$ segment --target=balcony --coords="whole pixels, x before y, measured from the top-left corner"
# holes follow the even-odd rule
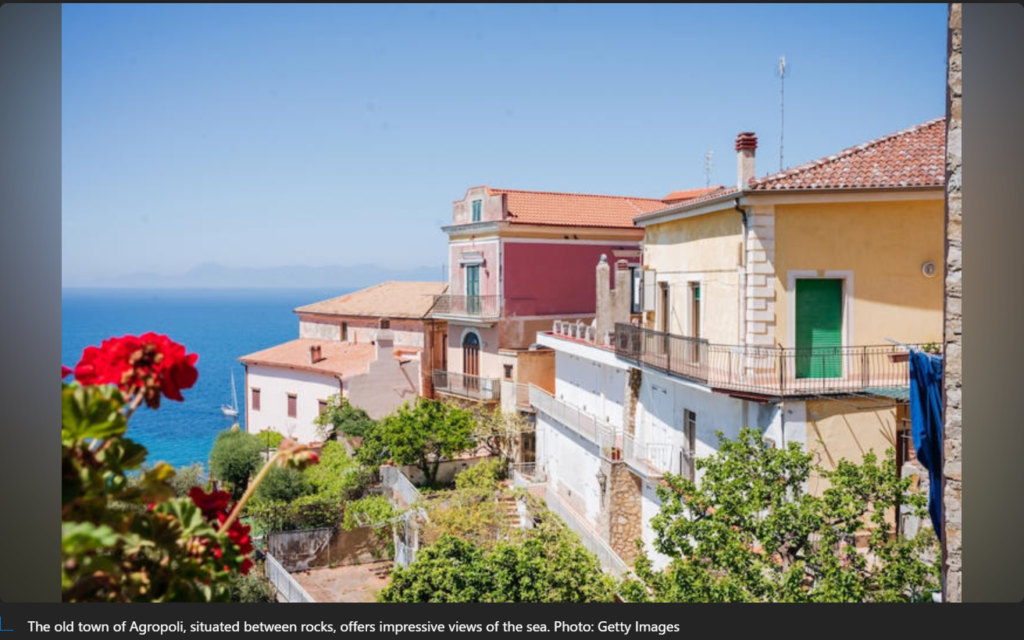
[[[502,388],[501,396],[503,401],[502,411],[509,411],[516,409],[527,411],[532,411],[529,394],[530,384],[521,383],[508,380],[502,380],[501,384]]]
[[[495,320],[501,317],[501,297],[496,295],[483,295],[473,296],[444,294],[446,295],[436,295],[431,316],[449,318],[464,318]]]
[[[739,346],[712,344],[705,340],[656,331],[619,323],[614,333],[614,348],[617,355],[634,363],[717,389],[771,397],[791,397],[864,393],[870,393],[889,388],[909,386],[909,371],[905,349],[897,345],[814,348],[783,348]]]
[[[626,434],[621,437],[622,447],[622,456],[627,465],[645,477],[650,478],[657,478],[669,473],[682,476],[693,481],[695,470],[693,455],[686,449],[667,443],[648,443]]]
[[[619,460],[621,456],[621,445],[614,426],[595,417],[586,412],[563,401],[537,386],[530,385],[530,403],[539,412],[544,413],[585,439],[595,444],[600,448],[602,457],[611,460]]]
[[[496,378],[485,378],[477,376],[439,370],[435,370],[433,376],[433,383],[436,392],[453,396],[485,402],[492,402],[500,400],[500,380]]]

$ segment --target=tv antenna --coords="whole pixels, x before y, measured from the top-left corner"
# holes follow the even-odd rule
[[[779,171],[781,172],[784,167],[784,83],[787,70],[787,65],[785,55],[780,56],[776,72],[780,80],[780,133],[779,156]]]
[[[704,154],[705,168],[705,176],[706,180],[705,184],[706,188],[710,187],[712,169],[713,167],[713,151],[709,150]]]

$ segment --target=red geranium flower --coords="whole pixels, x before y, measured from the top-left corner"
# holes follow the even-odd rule
[[[224,491],[215,491],[208,494],[199,487],[193,487],[189,492],[189,496],[193,502],[201,511],[206,519],[212,520],[223,514],[229,505],[231,500],[230,494]]]
[[[63,365],[62,366],[62,379],[66,377],[73,372],[73,370]]]
[[[184,346],[171,340],[167,336],[150,332],[139,336],[126,336],[104,340],[100,347],[87,347],[74,371],[76,379],[83,384],[90,385],[113,384],[130,393],[143,393],[147,406],[158,408],[161,396],[177,401],[183,401],[181,390],[192,387],[199,376],[195,366],[198,354],[187,354]]]

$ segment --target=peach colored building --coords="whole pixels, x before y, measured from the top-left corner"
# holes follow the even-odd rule
[[[299,318],[299,338],[240,358],[245,367],[245,427],[251,434],[272,429],[303,442],[320,441],[314,421],[332,395],[339,394],[374,418],[381,418],[417,396],[433,397],[430,370],[443,365],[446,352],[443,346],[446,321],[429,317],[436,298],[448,289],[445,283],[392,281],[339,297],[299,307],[295,311]]]

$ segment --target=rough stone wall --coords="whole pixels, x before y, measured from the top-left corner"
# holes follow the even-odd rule
[[[949,51],[947,97],[947,247],[946,272],[945,357],[945,408],[944,487],[945,551],[945,602],[961,602],[961,538],[962,520],[961,497],[961,468],[962,420],[961,401],[962,379],[962,261],[962,212],[961,189],[962,172],[961,63],[961,3],[951,3],[949,11]]]
[[[639,477],[633,474],[623,462],[604,463],[601,467],[607,476],[607,488],[605,492],[605,507],[601,514],[606,514],[607,538],[610,547],[628,564],[632,564],[636,554],[635,540],[642,538],[642,484]]]

